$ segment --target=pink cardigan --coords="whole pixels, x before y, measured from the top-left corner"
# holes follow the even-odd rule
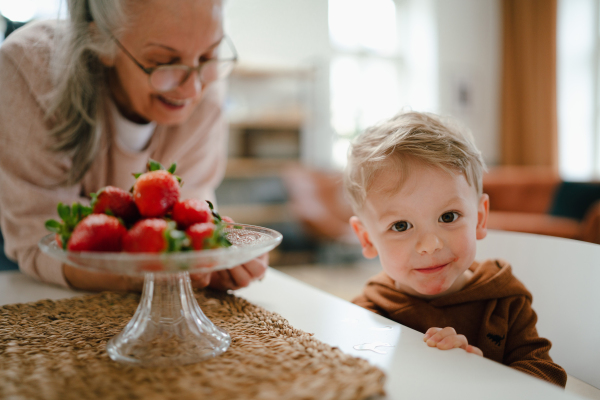
[[[223,178],[227,155],[227,126],[223,115],[224,85],[214,84],[208,88],[202,100],[188,121],[178,126],[158,126],[146,149],[138,153],[123,151],[116,143],[108,107],[100,107],[98,122],[103,134],[100,151],[92,166],[79,184],[68,187],[55,185],[65,179],[71,164],[70,157],[47,150],[52,141],[44,115],[48,105],[48,94],[53,88],[48,64],[54,45],[54,35],[58,28],[55,22],[38,22],[26,26],[10,35],[0,48],[0,228],[4,237],[6,256],[17,261],[22,272],[43,281],[67,286],[60,263],[41,252],[37,246],[38,241],[48,233],[43,226],[48,218],[58,219],[56,208],[59,202],[70,204],[75,201],[89,203],[89,195],[108,185],[129,189],[135,180],[130,173],[143,171],[149,157],[167,165],[177,161],[177,175],[183,178],[182,197],[214,200],[214,191]]]

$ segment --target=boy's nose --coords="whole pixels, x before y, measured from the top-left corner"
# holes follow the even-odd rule
[[[433,233],[426,233],[420,237],[417,243],[416,247],[416,251],[421,254],[432,254],[443,247],[443,243],[437,235]]]

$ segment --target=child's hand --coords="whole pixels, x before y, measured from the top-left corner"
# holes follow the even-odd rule
[[[454,328],[450,327],[442,328],[433,327],[428,329],[424,336],[424,340],[429,347],[436,347],[442,350],[446,350],[456,348],[461,348],[469,352],[483,357],[483,352],[478,348],[468,344],[467,338],[463,335],[458,335]]]

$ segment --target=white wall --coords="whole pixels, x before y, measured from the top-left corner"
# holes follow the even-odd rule
[[[501,12],[499,0],[437,0],[437,14],[439,41],[439,88],[440,112],[452,114],[463,121],[472,131],[477,145],[489,166],[499,163],[500,154],[499,131],[500,94],[501,52]],[[461,84],[466,90],[466,103],[459,101],[459,88]]]
[[[434,0],[434,9],[437,25],[438,53],[437,62],[438,78],[437,109],[431,111],[454,115],[460,119],[471,129],[488,165],[497,164],[500,158],[498,137],[500,65],[500,0]],[[318,79],[315,108],[317,112],[311,137],[305,139],[304,151],[309,153],[308,162],[314,165],[326,165],[325,159],[329,156],[332,132],[328,126],[329,118],[327,89],[328,85],[325,68],[331,53],[328,36],[327,13],[327,0],[225,0],[226,29],[233,39],[239,51],[242,63],[251,65],[300,66],[311,64],[321,67]],[[458,88],[461,81],[466,91],[468,102],[462,104],[458,100]]]
[[[240,54],[241,62],[247,64],[257,64],[261,65],[270,64],[287,66],[302,65],[329,57],[329,52],[327,10],[327,0],[225,0],[225,29],[234,40]]]

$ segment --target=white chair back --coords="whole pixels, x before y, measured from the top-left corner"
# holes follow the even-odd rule
[[[552,342],[551,357],[571,375],[595,387],[600,389],[600,245],[567,239],[522,233],[498,231],[489,231],[486,238],[477,243],[477,260],[492,258],[503,258],[512,265],[514,275],[523,282],[533,295],[533,307],[538,316],[537,330],[540,336],[548,338]]]

